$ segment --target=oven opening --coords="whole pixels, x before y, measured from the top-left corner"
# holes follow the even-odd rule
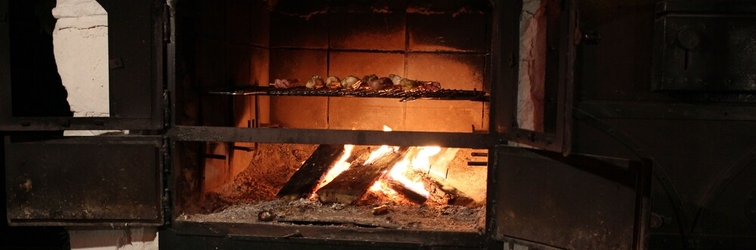
[[[488,1],[298,1],[230,1],[225,2],[181,1],[177,7],[177,52],[176,125],[252,128],[268,139],[225,142],[177,142],[174,160],[176,166],[176,221],[211,223],[336,226],[483,233],[485,224],[488,153],[486,144],[461,148],[410,141],[403,144],[413,146],[369,145],[356,139],[348,144],[333,145],[326,142],[295,143],[302,138],[320,138],[317,133],[349,130],[419,132],[442,138],[446,133],[465,134],[488,133],[489,121],[491,7]],[[273,139],[264,133],[281,129],[300,129]]]

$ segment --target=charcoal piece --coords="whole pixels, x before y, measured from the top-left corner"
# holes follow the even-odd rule
[[[372,184],[385,174],[385,172],[403,158],[408,151],[408,147],[401,147],[394,153],[379,159],[371,164],[353,163],[350,168],[340,174],[329,183],[318,190],[317,193],[321,202],[326,203],[336,202],[346,204],[351,204],[356,201],[364,194],[365,194]]]
[[[278,193],[277,196],[283,198],[291,200],[308,197],[314,190],[324,175],[328,171],[335,161],[339,159],[344,150],[344,145],[319,145],[318,147],[302,165],[291,177]]]

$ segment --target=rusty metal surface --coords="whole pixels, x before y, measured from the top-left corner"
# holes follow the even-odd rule
[[[163,215],[161,210],[162,188],[160,153],[161,137],[101,137],[78,137],[38,140],[31,138],[8,137],[5,144],[7,213],[11,225],[161,225]]]
[[[657,13],[675,12],[698,13],[731,13],[736,14],[747,13],[756,14],[756,5],[749,1],[729,0],[723,0],[715,1],[711,0],[707,1],[693,1],[675,0],[669,1],[659,1],[655,7]]]
[[[566,158],[556,153],[549,153],[510,147],[497,147],[496,170],[495,208],[496,212],[494,237],[501,239],[511,237],[565,249],[642,249],[643,241],[642,230],[635,227],[644,227],[643,220],[645,207],[643,197],[648,197],[647,191],[638,180],[642,175],[644,166],[640,163],[619,159],[572,155]]]
[[[739,2],[740,9],[726,8],[728,4],[719,4],[715,5],[710,2],[701,6],[695,2],[690,7],[681,2],[659,4],[663,6],[661,16],[655,23],[654,67],[652,83],[654,90],[676,90],[717,92],[740,91],[756,91],[756,41],[756,12],[747,12],[756,8],[756,4],[748,5]]]
[[[598,118],[650,119],[667,120],[708,120],[731,121],[751,121],[756,120],[756,107],[747,105],[738,105],[734,104],[724,105],[711,105],[703,103],[669,103],[647,102],[607,101],[587,101],[579,103],[575,109],[592,115]]]
[[[519,33],[519,18],[522,7],[522,1],[498,1],[493,7],[491,33],[491,56],[490,58],[491,68],[497,70],[490,70],[491,87],[490,130],[496,133],[504,135],[508,128],[517,126],[516,118],[517,102],[518,65],[519,47],[519,36],[512,36],[507,34],[514,34]]]
[[[487,243],[484,235],[473,233],[437,232],[432,231],[402,230],[375,228],[364,228],[309,226],[295,225],[276,225],[213,223],[175,222],[169,230],[161,231],[161,247],[166,246],[170,248],[189,249],[205,249],[209,247],[238,248],[242,247],[258,249],[300,249],[304,247],[308,249],[482,249]],[[253,235],[267,235],[265,236],[251,236]]]
[[[141,0],[139,1],[109,1],[105,6],[108,13],[108,27],[109,59],[121,62],[116,67],[112,64],[109,72],[110,90],[110,108],[111,116],[115,117],[152,119],[154,123],[152,128],[157,129],[162,126],[162,115],[163,73],[163,23],[169,20],[163,20],[163,6],[166,1],[152,0]]]
[[[199,141],[254,142],[295,143],[320,144],[347,144],[370,145],[380,145],[384,144],[398,146],[434,145],[453,147],[486,148],[491,147],[497,143],[496,139],[489,133],[449,133],[394,131],[390,132],[378,131],[338,130],[267,128],[247,128],[225,127],[191,126],[176,126],[169,130],[167,136],[176,141]]]
[[[576,96],[582,100],[597,101],[609,101],[664,104],[681,103],[710,105],[749,104],[756,102],[756,96],[752,93],[715,93],[704,91],[652,91],[652,84],[651,80],[653,64],[655,8],[658,0],[613,1],[609,0],[581,0],[580,5],[580,27],[582,32],[594,32],[602,36],[599,44],[579,46],[576,81]],[[727,3],[739,2],[745,5],[752,5],[752,1],[708,0],[706,1],[679,1],[685,4],[700,3],[713,6],[723,6]]]
[[[713,47],[745,37],[736,30],[753,31],[754,2],[750,1],[668,1],[640,0],[620,2],[605,0],[583,0],[581,4],[581,29],[594,30],[603,37],[599,44],[582,47],[579,56],[578,99],[576,105],[575,152],[633,159],[646,158],[653,160],[652,197],[653,228],[649,228],[650,234],[649,246],[653,249],[707,248],[716,249],[749,249],[755,247],[756,224],[749,219],[749,192],[756,189],[753,180],[753,153],[756,125],[754,121],[754,96],[747,85],[728,85],[725,73],[735,68],[753,66],[743,64],[729,68],[725,60],[753,54],[739,46]],[[677,39],[677,33],[671,33],[667,44],[660,45],[679,50],[708,49],[706,56],[721,53],[721,58],[688,58],[695,60],[710,60],[711,68],[721,71],[691,70],[677,72],[692,76],[719,75],[710,86],[696,85],[676,85],[681,88],[692,87],[691,91],[654,91],[652,79],[655,22],[665,16],[677,18],[677,25],[693,25],[706,26],[706,32],[693,36],[688,32],[682,34],[684,42]],[[738,72],[742,76],[754,73],[751,69]],[[742,45],[753,44],[747,38]],[[677,32],[682,32],[681,27],[675,27]]]
[[[315,96],[338,97],[362,97],[385,98],[396,98],[403,102],[422,99],[439,100],[458,100],[481,101],[488,101],[489,99],[485,91],[471,90],[454,90],[450,89],[430,90],[413,90],[409,91],[397,90],[382,90],[378,91],[366,89],[353,90],[339,89],[329,89],[325,88],[321,89],[293,88],[286,89],[270,87],[246,86],[226,89],[221,89],[208,91],[209,94],[216,95],[227,95],[231,96],[242,95],[260,95],[283,96]]]

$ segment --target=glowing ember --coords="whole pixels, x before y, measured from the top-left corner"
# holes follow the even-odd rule
[[[378,192],[382,191],[382,180],[378,180],[371,186],[369,190],[374,192]]]
[[[396,198],[397,196],[397,192],[390,188],[388,186],[384,180],[380,179],[374,183],[370,188],[369,191],[376,193],[381,193],[391,198]]]

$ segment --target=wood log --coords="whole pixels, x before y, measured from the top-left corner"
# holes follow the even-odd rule
[[[319,145],[315,151],[310,156],[302,165],[291,177],[278,193],[277,196],[286,199],[292,200],[309,197],[317,186],[320,181],[330,168],[339,158],[342,154],[344,150],[344,145]]]
[[[405,186],[400,182],[395,180],[390,180],[387,182],[387,186],[395,191],[404,197],[408,200],[419,204],[424,204],[427,199],[428,198],[410,189]]]
[[[320,201],[324,203],[329,203],[336,202],[346,204],[351,204],[359,199],[370,187],[376,181],[385,174],[385,171],[403,159],[409,148],[405,147],[401,147],[396,152],[376,160],[372,164],[354,163],[345,171],[317,191]]]
[[[454,187],[446,181],[440,178],[430,175],[423,173],[421,173],[423,179],[428,183],[436,186],[440,190],[450,196],[448,204],[465,206],[472,205],[476,202],[468,195]]]

